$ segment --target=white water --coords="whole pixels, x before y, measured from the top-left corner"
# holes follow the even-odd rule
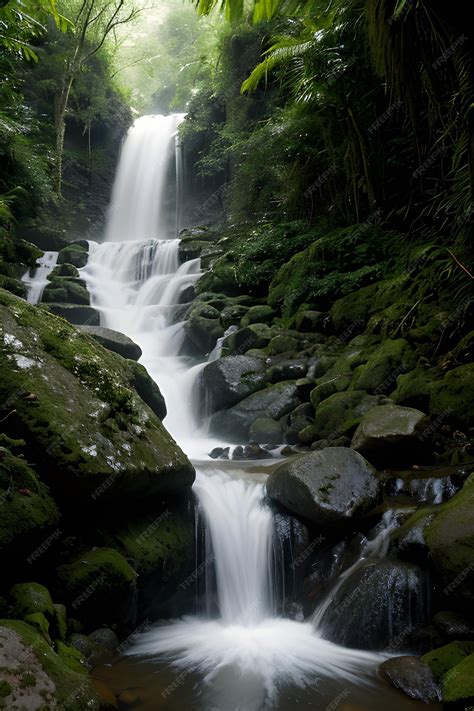
[[[57,263],[58,255],[58,251],[46,251],[37,261],[38,266],[34,270],[29,270],[23,275],[22,280],[27,287],[27,301],[32,304],[36,304],[40,302],[45,288],[49,282],[47,278]]]
[[[196,460],[197,474],[194,489],[206,522],[207,547],[210,565],[214,566],[217,591],[218,619],[190,617],[154,628],[140,636],[130,654],[170,660],[178,667],[200,672],[216,692],[209,708],[230,711],[240,708],[250,711],[274,702],[279,684],[318,684],[322,676],[365,683],[381,656],[342,648],[322,639],[311,622],[301,623],[277,617],[274,610],[272,556],[273,521],[271,512],[264,504],[264,487],[259,476],[252,476],[246,468],[220,462],[215,468],[200,466]],[[144,117],[136,122],[125,143],[118,172],[106,242],[102,244],[90,243],[89,263],[81,271],[90,291],[92,305],[100,311],[102,325],[125,333],[138,343],[143,353],[141,360],[162,390],[169,411],[164,424],[188,455],[200,458],[216,444],[207,437],[195,396],[196,380],[205,363],[190,366],[190,360],[179,355],[184,337],[183,323],[174,321],[180,292],[200,277],[199,259],[178,265],[179,240],[159,239],[160,203],[156,198],[162,190],[169,144],[162,133],[165,125],[171,138],[173,128],[181,119],[177,118]],[[240,689],[252,689],[245,699],[219,701],[219,689],[228,673],[241,679]]]
[[[175,114],[168,116],[155,115],[138,118],[128,133],[121,156],[114,185],[106,235],[106,241],[142,240],[158,236],[163,233],[163,199],[166,175],[173,153],[176,134],[179,125],[184,118],[185,114]]]

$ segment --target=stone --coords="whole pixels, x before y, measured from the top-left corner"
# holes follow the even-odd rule
[[[376,504],[381,488],[381,483],[374,468],[359,454],[347,448],[336,447],[308,453],[282,464],[271,473],[267,481],[267,493],[271,498],[296,515],[322,526],[343,521],[360,516]]]
[[[270,355],[274,355],[286,353],[294,351],[298,349],[299,343],[297,339],[291,336],[282,334],[278,334],[271,339],[267,347],[267,351]]]
[[[451,422],[464,427],[474,426],[474,364],[470,363],[447,372],[442,380],[433,384],[430,399],[430,413],[432,417],[442,418],[442,422]]]
[[[246,310],[246,314],[241,319],[240,323],[243,328],[255,323],[271,323],[276,314],[274,310],[267,305],[255,305],[257,306],[252,306]]]
[[[36,582],[22,583],[17,584],[11,589],[10,594],[14,615],[24,618],[27,614],[42,613],[50,619],[54,617],[55,612],[51,595],[46,587]]]
[[[41,301],[44,303],[63,303],[90,306],[90,295],[87,289],[83,284],[82,280],[63,277],[57,277],[48,284],[44,290]]]
[[[99,711],[100,705],[89,677],[84,674],[85,670],[73,671],[61,654],[57,654],[39,632],[25,622],[14,620],[0,620],[0,675],[2,679],[2,694],[0,700],[9,711],[23,711],[23,709],[62,708],[72,711]]]
[[[74,325],[86,325],[99,326],[100,322],[100,315],[98,311],[91,306],[65,303],[51,303],[49,304],[44,304],[43,309],[48,310],[52,313],[65,319],[70,323]]]
[[[441,693],[433,674],[428,664],[419,657],[411,656],[399,656],[387,660],[380,665],[379,670],[380,675],[390,681],[394,686],[402,691],[408,696],[413,699],[427,703],[435,703],[441,699]]]
[[[353,385],[354,389],[361,390],[376,394],[387,394],[396,388],[397,379],[400,374],[405,373],[413,368],[416,362],[416,356],[408,342],[404,338],[398,339],[385,339],[364,365],[357,369]]]
[[[137,379],[148,375],[141,365],[110,352],[66,322],[5,292],[0,292],[0,336],[5,346],[0,353],[0,402],[4,403],[3,415],[15,411],[4,424],[5,434],[21,431],[26,444],[27,453],[36,464],[36,471],[63,510],[83,506],[84,516],[93,507],[113,499],[130,502],[130,495],[137,504],[140,498],[175,494],[189,491],[194,479],[194,468],[166,431],[159,419],[142,398],[146,397]],[[164,415],[161,397],[155,408]]]
[[[134,627],[136,619],[137,582],[137,573],[117,550],[103,547],[86,550],[74,556],[70,561],[59,566],[57,570],[58,589],[79,620],[93,626],[118,624],[123,631]]]
[[[301,403],[298,393],[298,388],[294,382],[290,381],[269,386],[247,397],[229,409],[217,411],[211,419],[211,431],[232,441],[240,441],[248,437],[249,429],[252,424],[257,418],[266,417],[277,419],[290,412]]]
[[[270,418],[262,417],[264,418],[257,418],[251,425],[249,431],[249,439],[251,443],[262,444],[281,444],[283,440],[283,433],[280,423]]]
[[[93,338],[104,347],[118,354],[127,359],[138,361],[142,354],[141,348],[131,339],[127,336],[117,331],[99,326],[83,325],[79,329]]]
[[[342,436],[351,436],[365,414],[374,408],[390,402],[384,395],[369,395],[364,391],[347,391],[335,393],[319,403],[315,411],[315,423],[300,432],[299,438],[302,443],[309,444],[314,441],[327,438],[332,439]]]
[[[461,661],[450,669],[441,679],[441,685],[443,702],[448,703],[468,703],[472,704],[474,701],[474,653],[466,657]]]
[[[461,490],[449,501],[438,506],[433,519],[425,530],[425,538],[434,564],[439,571],[445,583],[444,594],[467,602],[471,605],[474,598],[474,522],[472,512],[474,508],[474,474],[471,475]]]
[[[202,391],[201,400],[205,400],[207,411],[211,414],[220,409],[234,405],[251,394],[264,387],[265,381],[263,359],[246,355],[224,357],[210,363],[202,370]]]
[[[119,645],[119,641],[117,636],[113,630],[106,628],[101,628],[89,634],[89,638],[94,642],[103,646],[109,650],[109,651],[113,652],[117,649]]]
[[[251,324],[245,328],[241,328],[228,336],[226,338],[223,343],[223,355],[236,355],[243,354],[252,349],[261,349],[266,347],[269,343],[273,335],[272,329],[266,324],[260,324]]]
[[[448,637],[458,639],[474,639],[474,627],[463,616],[456,612],[452,611],[440,611],[434,615],[433,620],[434,624]],[[474,652],[474,643],[472,651]]]
[[[78,268],[82,268],[87,264],[88,258],[88,249],[81,244],[75,243],[71,243],[71,244],[63,248],[59,251],[57,263],[60,265],[64,263],[71,264]]]
[[[363,417],[353,436],[351,444],[352,448],[359,452],[376,466],[387,466],[391,467],[409,465],[415,461],[424,459],[426,455],[426,443],[430,437],[424,435],[428,425],[426,415],[419,410],[393,405],[382,405],[368,411]]]
[[[422,659],[429,665],[437,681],[440,681],[445,674],[468,656],[474,653],[474,642],[470,641],[463,642],[461,641],[455,641],[431,651],[423,655]]]

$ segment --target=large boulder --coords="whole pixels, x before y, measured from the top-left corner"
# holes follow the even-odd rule
[[[22,554],[28,556],[33,554],[39,540],[46,540],[58,523],[59,519],[59,511],[47,488],[39,479],[36,473],[27,464],[23,458],[15,456],[5,448],[0,447],[0,502],[1,506],[0,527],[0,549],[4,554],[10,553],[16,556]]]
[[[263,359],[244,355],[225,357],[209,363],[202,372],[202,384],[204,391],[202,398],[205,402],[210,413],[235,404],[265,386]]]
[[[317,407],[314,424],[300,432],[300,441],[307,444],[320,439],[332,439],[342,436],[351,436],[360,422],[363,415],[374,408],[390,402],[384,395],[369,395],[364,391],[347,391],[335,393],[321,402]]]
[[[201,354],[207,354],[212,350],[216,343],[217,339],[224,335],[224,328],[221,324],[219,310],[209,303],[194,302],[187,316],[185,324],[185,331],[188,342],[193,350]]]
[[[271,498],[296,515],[322,526],[332,524],[359,516],[364,513],[376,503],[381,489],[381,483],[374,468],[358,453],[343,447],[335,447],[304,454],[279,466],[271,473],[267,481],[267,493]]]
[[[248,326],[254,323],[271,323],[276,314],[274,310],[267,305],[257,305],[249,308],[246,313],[241,320],[241,326],[244,327]]]
[[[86,333],[107,349],[119,354],[125,358],[137,361],[142,356],[142,350],[134,341],[127,336],[117,331],[107,328],[97,326],[83,325],[79,329]]]
[[[73,651],[59,643],[61,653],[56,653],[40,633],[27,623],[15,620],[0,620],[0,706],[11,711],[51,709],[66,709],[70,711],[99,711],[100,703],[85,668],[82,668],[78,658],[72,670]]]
[[[156,415],[135,390],[138,364],[110,352],[66,322],[5,292],[0,292],[1,338],[3,347],[0,357],[1,372],[0,389],[1,413],[10,414],[3,424],[6,434],[21,435],[26,442],[27,457],[36,463],[37,474],[49,485],[56,500],[77,510],[82,502],[87,507],[113,499],[129,500],[130,495],[146,498],[188,491],[194,480],[194,469],[169,435]]]
[[[92,307],[87,305],[64,303],[51,303],[49,304],[44,304],[43,311],[49,310],[52,313],[65,319],[74,325],[88,325],[99,326],[100,322],[100,313]]]
[[[437,382],[432,386],[430,402],[430,414],[439,418],[443,421],[452,422],[460,426],[469,427],[474,424],[474,363],[469,363],[447,372],[442,380]]]
[[[137,584],[137,574],[126,559],[115,549],[102,547],[85,550],[75,555],[70,561],[59,566],[57,571],[58,589],[74,617],[92,627],[109,626],[118,623],[122,632],[133,628],[136,622]]]
[[[474,476],[473,473],[464,485],[463,489],[449,501],[439,506],[434,517],[425,530],[425,539],[434,563],[439,570],[445,583],[444,594],[448,596],[453,596],[466,604],[471,604],[474,599]]]
[[[352,448],[359,452],[376,466],[389,466],[393,468],[410,464],[418,458],[422,459],[425,455],[427,442],[429,437],[423,435],[427,430],[428,422],[425,414],[419,410],[388,404],[369,410],[363,417],[353,436],[351,444]]]
[[[252,349],[261,349],[266,347],[269,343],[273,336],[273,332],[270,326],[264,323],[253,323],[232,333],[226,337],[223,343],[223,354],[226,355],[232,354],[236,355],[243,354]]]
[[[41,299],[43,303],[65,303],[90,306],[90,295],[83,281],[83,280],[65,277],[55,277],[45,288]]]
[[[413,656],[399,656],[387,660],[380,665],[379,670],[380,674],[408,696],[415,700],[427,703],[435,703],[441,699],[440,691],[433,674],[429,666],[423,659]]]
[[[395,389],[397,378],[400,374],[405,373],[413,368],[416,362],[416,357],[409,343],[404,338],[394,340],[386,339],[370,357],[365,365],[359,367],[356,372],[353,385],[354,389],[364,390],[377,394],[385,394]]]
[[[294,382],[290,381],[269,386],[249,396],[228,410],[221,410],[214,415],[211,420],[211,430],[215,433],[228,439],[238,441],[248,437],[250,427],[257,418],[267,417],[278,419],[290,412],[301,402],[299,396],[298,387]]]
[[[249,432],[249,438],[251,443],[262,444],[281,444],[283,441],[283,431],[280,423],[268,417],[262,417],[255,420],[250,427]]]
[[[88,258],[88,248],[82,243],[71,243],[71,244],[63,248],[59,251],[57,263],[61,264],[65,263],[70,264],[78,268],[82,268],[87,264]]]

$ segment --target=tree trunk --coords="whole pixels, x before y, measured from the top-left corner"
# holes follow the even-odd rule
[[[62,164],[64,147],[65,129],[65,119],[69,98],[74,76],[72,72],[67,72],[63,79],[60,93],[56,101],[55,116],[56,150],[54,172],[54,189],[57,195],[61,197],[62,191]]]

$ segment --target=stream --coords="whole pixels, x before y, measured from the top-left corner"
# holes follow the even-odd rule
[[[146,116],[137,120],[125,140],[116,179],[104,243],[89,242],[89,262],[80,270],[91,296],[91,305],[100,312],[101,325],[128,335],[141,347],[143,355],[140,360],[161,389],[169,412],[163,423],[194,464],[197,473],[194,490],[205,532],[205,557],[195,575],[205,578],[205,602],[197,615],[156,623],[135,635],[120,657],[95,669],[94,676],[123,700],[123,707],[144,711],[193,709],[205,711],[259,711],[265,709],[319,709],[347,711],[403,711],[415,708],[434,709],[440,706],[414,703],[378,678],[376,669],[384,658],[394,655],[350,649],[332,643],[320,624],[332,596],[319,600],[313,617],[298,621],[280,615],[277,567],[283,564],[276,553],[274,516],[265,499],[265,478],[276,460],[214,462],[207,456],[214,447],[228,445],[208,435],[208,419],[200,410],[197,387],[200,374],[205,365],[181,354],[185,337],[181,294],[202,275],[199,258],[180,263],[178,240],[163,215],[166,210],[164,194],[170,161],[174,159],[176,133],[183,114],[168,116]],[[362,556],[382,557],[392,521],[388,520],[378,539],[364,549]],[[44,255],[50,267],[55,256]]]

